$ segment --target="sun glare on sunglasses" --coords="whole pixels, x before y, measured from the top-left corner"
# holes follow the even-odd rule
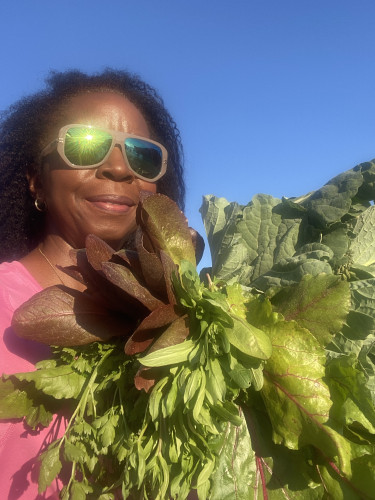
[[[73,127],[66,131],[64,153],[71,163],[78,166],[87,166],[98,163],[104,159],[110,148],[112,143],[112,136],[106,132],[99,129],[93,129]]]
[[[55,148],[70,168],[93,168],[97,167],[107,160],[115,146],[120,147],[129,168],[137,177],[154,183],[165,174],[167,166],[167,152],[164,146],[155,141],[123,132],[93,127],[89,125],[71,124],[61,128],[57,139],[43,149],[42,156],[49,154]]]

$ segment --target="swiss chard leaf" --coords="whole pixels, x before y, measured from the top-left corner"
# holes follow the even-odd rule
[[[278,500],[286,500],[290,499],[297,500],[321,500],[323,496],[323,487],[319,485],[320,481],[315,472],[315,467],[311,460],[314,456],[313,450],[307,446],[299,450],[291,450],[283,446],[275,444],[272,439],[272,428],[267,414],[262,406],[258,403],[254,405],[255,398],[251,398],[251,402],[254,406],[242,405],[245,415],[251,441],[251,447],[254,452],[254,467],[256,471],[251,483],[252,490],[263,498]]]
[[[272,422],[274,441],[291,449],[297,450],[306,445],[313,445],[324,451],[331,459],[338,457],[341,470],[346,474],[350,474],[350,452],[349,447],[344,438],[329,426],[329,413],[332,404],[328,387],[323,380],[325,359],[324,351],[309,331],[302,328],[293,322],[284,322],[272,327],[269,331],[273,347],[272,357],[266,363],[264,373],[265,378],[263,387],[261,391],[265,405],[268,410]]]
[[[277,295],[273,297],[272,302],[278,312],[282,313],[284,317],[287,321],[294,320],[301,326],[308,329],[315,337],[321,345],[327,344],[333,337],[336,333],[340,332],[349,311],[350,303],[350,294],[348,282],[342,280],[337,276],[323,274],[313,277],[309,275],[304,276],[300,282],[294,286],[283,288]]]

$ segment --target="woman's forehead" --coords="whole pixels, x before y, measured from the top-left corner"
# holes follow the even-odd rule
[[[71,123],[80,123],[90,125],[95,125],[115,130],[131,133],[138,135],[149,136],[149,128],[145,119],[136,106],[121,94],[108,91],[104,92],[92,92],[79,94],[71,98],[61,107],[61,120],[65,121],[64,125]]]

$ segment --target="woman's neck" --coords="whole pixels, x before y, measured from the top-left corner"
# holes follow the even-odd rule
[[[23,258],[20,261],[43,288],[55,285],[63,285],[77,290],[84,291],[86,287],[71,276],[64,272],[63,268],[74,264],[70,255],[72,247],[60,237],[55,235],[48,235],[35,249]]]

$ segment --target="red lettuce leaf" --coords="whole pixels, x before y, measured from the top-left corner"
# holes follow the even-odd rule
[[[87,344],[96,341],[104,341],[116,336],[127,336],[133,328],[133,324],[129,319],[111,314],[99,304],[83,293],[74,291],[64,287],[57,286],[48,288],[35,295],[15,311],[12,322],[16,334],[23,338],[35,340],[45,344],[66,346]]]

